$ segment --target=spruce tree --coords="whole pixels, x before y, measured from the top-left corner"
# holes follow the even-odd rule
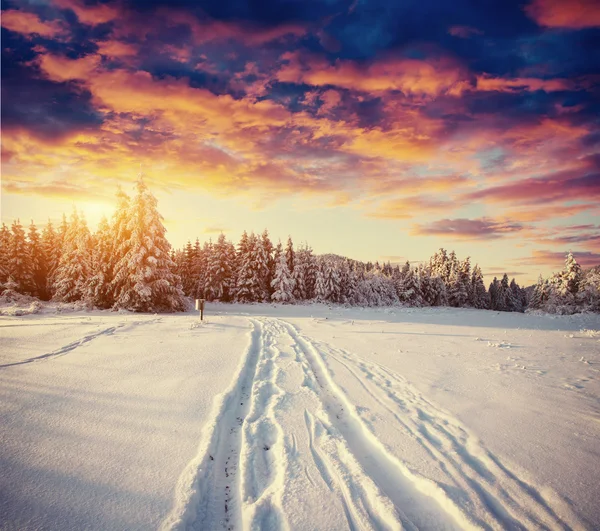
[[[54,289],[55,273],[59,263],[62,252],[62,246],[59,235],[55,230],[51,221],[49,220],[42,233],[41,242],[46,263],[47,274],[46,283],[46,294],[49,299],[53,297],[54,293]]]
[[[106,217],[103,217],[100,222],[97,233],[93,236],[93,246],[91,254],[91,277],[88,284],[88,296],[92,304],[96,307],[106,309],[111,307],[114,302],[112,295],[113,295],[111,287],[112,277],[111,263],[113,247],[113,243],[112,239],[113,233]]]
[[[469,302],[470,306],[480,309],[485,309],[489,307],[489,297],[484,284],[481,268],[476,264],[472,271],[471,280],[471,286],[469,292]]]
[[[0,291],[2,290],[2,286],[7,282],[9,276],[10,266],[10,252],[11,236],[9,228],[3,222],[0,231]]]
[[[16,283],[15,290],[20,293],[31,293],[33,290],[33,278],[28,246],[26,239],[24,229],[18,219],[13,222],[11,229],[12,233],[11,235],[9,249],[9,277]]]
[[[47,261],[39,233],[36,227],[32,220],[30,225],[28,234],[29,246],[29,257],[32,274],[32,294],[43,300],[48,300],[47,285]]]
[[[328,269],[327,265],[323,259],[318,259],[316,265],[316,275],[314,293],[314,297],[317,301],[322,302],[327,301],[329,297],[329,293],[327,289],[327,285]]]
[[[295,253],[293,244],[291,236],[289,236],[288,239],[285,252],[287,264],[289,270],[292,275],[295,267]]]
[[[116,283],[120,288],[116,294],[115,307],[142,312],[173,311],[184,311],[183,293],[180,287],[180,280],[174,273],[175,266],[170,256],[170,245],[165,236],[166,230],[162,222],[162,218],[157,208],[157,201],[140,176],[136,186],[137,194],[131,202],[127,228],[129,236],[125,254],[116,265],[114,276]]]
[[[91,271],[90,240],[90,234],[84,219],[74,209],[64,237],[63,250],[55,275],[53,300],[63,302],[72,302],[85,299],[88,292],[88,283]]]
[[[291,273],[288,267],[286,255],[281,253],[276,267],[274,279],[272,281],[272,285],[273,293],[270,298],[274,301],[284,303],[289,303],[293,301],[293,295],[294,281]]]

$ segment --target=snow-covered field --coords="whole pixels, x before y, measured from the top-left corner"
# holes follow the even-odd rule
[[[200,324],[196,314],[149,315],[90,312],[0,317],[0,529],[95,529],[592,529],[600,527],[600,315],[559,316],[514,314],[454,309],[350,309],[322,306],[208,305],[206,322]]]

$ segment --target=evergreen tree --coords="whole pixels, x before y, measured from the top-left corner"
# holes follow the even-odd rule
[[[0,229],[0,291],[3,285],[7,282],[10,270],[10,257],[11,235],[9,228],[3,223]]]
[[[508,299],[508,307],[509,311],[518,312],[523,312],[524,310],[523,302],[522,298],[521,289],[513,278],[509,286],[509,291],[510,291]]]
[[[293,301],[293,295],[294,281],[291,273],[288,267],[287,262],[286,255],[281,252],[277,265],[274,278],[272,282],[273,293],[271,297],[273,301],[284,303],[288,303]]]
[[[573,256],[571,252],[569,252],[566,257],[565,264],[565,268],[562,275],[561,290],[562,294],[570,298],[574,301],[580,289],[583,279],[583,274],[581,268]]]
[[[91,271],[90,240],[90,234],[85,221],[79,215],[76,210],[74,210],[64,238],[63,251],[55,275],[53,299],[62,302],[72,302],[85,299],[88,292],[88,283]]]
[[[114,277],[120,288],[115,298],[115,307],[144,312],[169,311],[180,311],[184,310],[183,293],[180,287],[180,280],[174,273],[175,266],[170,257],[170,246],[165,236],[166,230],[162,223],[162,218],[157,209],[157,200],[150,192],[141,177],[136,186],[137,193],[131,204],[127,228],[130,235],[126,253],[116,265]]]
[[[314,294],[315,299],[320,302],[324,302],[328,300],[329,296],[329,293],[327,289],[327,280],[328,274],[327,269],[327,265],[323,259],[318,259],[316,266],[316,276]]]
[[[286,259],[288,268],[291,274],[293,274],[295,266],[295,253],[293,244],[291,236],[289,236],[288,239],[285,253],[286,255]]]
[[[339,273],[337,268],[335,264],[327,260],[325,270],[325,290],[328,295],[327,297],[329,301],[336,303],[340,302],[341,296],[341,290]]]
[[[46,262],[46,267],[47,271],[46,276],[46,294],[47,298],[52,298],[54,294],[54,287],[55,273],[59,263],[62,251],[62,246],[59,235],[55,230],[51,221],[49,220],[42,233],[41,242],[43,252]]]
[[[471,279],[471,286],[469,292],[469,302],[470,306],[480,309],[485,309],[489,307],[489,296],[486,290],[481,269],[478,265],[475,265],[472,272]]]
[[[29,246],[29,258],[32,275],[32,286],[31,293],[43,300],[48,300],[47,285],[47,261],[39,233],[36,227],[32,220],[28,234]]]
[[[275,264],[273,256],[274,247],[269,237],[268,230],[265,228],[260,239],[260,244],[256,248],[256,254],[255,258],[257,263],[259,277],[261,281],[261,292],[262,290],[261,300],[266,301],[270,300],[270,298],[272,291],[271,283],[275,274]]]
[[[131,202],[129,196],[119,187],[117,191],[117,206],[113,215],[112,230],[112,249],[110,255],[110,261],[108,269],[110,278],[112,279],[110,288],[112,301],[116,301],[125,288],[125,283],[127,276],[125,273],[117,277],[116,272],[118,264],[122,264],[125,257],[130,253],[132,244],[130,227],[132,223],[131,218],[132,213],[131,208]]]
[[[15,290],[20,293],[30,293],[33,289],[33,279],[28,247],[24,231],[19,219],[15,220],[11,228],[12,232],[10,240],[9,253],[9,277],[13,280],[16,285]]]
[[[266,300],[266,291],[265,281],[267,277],[267,259],[261,238],[252,233],[248,239],[248,251],[247,255],[243,261],[240,272],[241,278],[241,284],[238,276],[238,299],[245,302],[260,302]]]
[[[88,284],[88,297],[94,306],[105,309],[111,307],[113,303],[111,284],[112,279],[111,262],[113,246],[112,237],[113,233],[107,220],[104,216],[101,220],[97,231],[93,238],[93,246],[91,254],[91,277]]]

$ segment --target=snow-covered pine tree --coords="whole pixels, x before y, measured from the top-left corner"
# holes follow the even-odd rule
[[[575,303],[575,299],[580,289],[583,279],[583,274],[580,266],[574,258],[572,253],[570,251],[565,258],[565,267],[562,275],[561,290],[561,294]]]
[[[238,246],[237,260],[236,289],[235,300],[239,302],[252,302],[254,297],[252,280],[253,274],[251,264],[251,240],[246,231],[244,231]]]
[[[283,247],[281,241],[278,241],[278,243],[275,247],[273,255],[273,259],[275,264],[275,268],[277,268],[277,264],[279,263],[279,260],[284,251],[283,252]]]
[[[407,260],[399,274],[395,279],[395,288],[399,302],[409,305],[420,305],[420,301],[421,295],[418,288],[418,280],[413,270],[411,269],[410,262]]]
[[[473,269],[471,277],[471,286],[469,292],[469,302],[470,306],[480,309],[487,309],[489,306],[489,296],[486,290],[483,279],[483,275],[480,267],[476,264]]]
[[[490,299],[490,310],[498,310],[498,294],[500,283],[495,276],[492,282],[491,282],[488,290]]]
[[[0,293],[4,285],[8,281],[10,266],[10,252],[11,234],[9,229],[3,222],[0,231]]]
[[[63,251],[55,275],[53,300],[64,302],[72,302],[85,299],[88,292],[88,285],[91,271],[90,234],[85,220],[80,217],[74,209],[64,238]]]
[[[329,293],[327,289],[328,265],[325,260],[321,258],[317,260],[316,267],[316,276],[314,292],[314,297],[317,301],[322,302],[326,302],[329,298]]]
[[[433,288],[431,277],[430,267],[424,264],[420,264],[417,268],[416,273],[416,277],[420,290],[422,304],[429,306],[433,306],[437,296]],[[397,274],[397,278],[400,278],[401,273]]]
[[[341,288],[340,283],[340,279],[337,264],[330,261],[326,261],[326,275],[325,277],[326,291],[328,294],[328,300],[332,302],[336,303],[340,302]]]
[[[262,296],[262,300],[267,301],[269,300],[272,292],[271,283],[274,277],[276,264],[275,264],[273,256],[274,247],[269,237],[268,229],[265,229],[262,234],[260,241],[261,245],[256,248],[257,251],[256,258],[259,274],[261,280]]]
[[[509,286],[509,291],[510,291],[508,299],[508,307],[509,311],[518,312],[524,312],[523,300],[520,287],[513,278]]]
[[[39,233],[32,219],[28,233],[28,245],[30,265],[32,274],[32,294],[43,300],[48,300],[47,285],[47,260],[45,256],[43,247]]]
[[[209,287],[211,279],[210,265],[212,260],[212,241],[211,240],[204,242],[196,261],[196,265],[197,273],[195,278],[196,282],[196,286],[195,290],[197,298],[211,299],[211,295],[209,291]]]
[[[577,297],[577,302],[582,311],[600,312],[600,267],[596,267],[589,270],[584,274],[584,278],[581,284]]]
[[[140,176],[136,186],[137,194],[131,202],[128,229],[130,236],[127,252],[116,265],[114,277],[120,287],[115,299],[115,306],[141,312],[184,311],[184,296],[180,286],[180,280],[173,272],[175,266],[170,257],[170,245],[165,236],[166,230],[162,223],[162,218],[157,208],[157,201]]]
[[[130,228],[131,222],[131,201],[128,195],[119,186],[116,193],[117,201],[117,205],[112,220],[112,249],[110,255],[110,261],[109,268],[111,280],[111,284],[110,288],[112,301],[116,301],[124,286],[126,275],[116,278],[116,270],[118,265],[131,250],[131,232]]]
[[[183,250],[183,254],[180,265],[178,269],[178,274],[181,279],[183,291],[186,296],[192,296],[196,283],[193,277],[193,273],[196,257],[196,252],[189,239]]]
[[[16,285],[15,291],[22,293],[31,293],[33,290],[33,279],[28,247],[24,230],[19,219],[12,222],[11,231],[12,231],[9,249],[9,277],[13,280]]]
[[[444,306],[448,304],[448,299],[446,285],[442,278],[438,276],[430,276],[430,289],[433,294],[433,297],[431,305],[434,306]]]
[[[274,280],[273,278],[272,283],[273,295],[272,293],[271,298],[274,302],[289,303],[294,300],[293,294],[294,282],[292,275],[288,267],[287,262],[286,255],[281,253],[276,267]]]
[[[210,283],[209,290],[212,299],[223,301],[230,300],[233,282],[232,273],[232,265],[230,262],[230,250],[224,234],[221,233],[216,244],[213,245],[209,266],[210,276]]]
[[[46,262],[47,271],[46,292],[48,298],[50,299],[54,294],[54,282],[55,272],[59,262],[62,251],[62,246],[59,235],[55,230],[51,221],[49,220],[42,233],[41,242]]]
[[[91,277],[89,281],[87,291],[89,299],[94,306],[104,309],[110,308],[114,303],[111,286],[112,276],[111,264],[114,245],[112,239],[113,233],[106,217],[102,217],[97,231],[93,236],[93,245],[91,255]]]
[[[496,304],[494,309],[500,311],[510,311],[509,307],[511,296],[509,281],[508,276],[505,272],[502,278],[497,287],[496,294]]]
[[[293,243],[291,236],[289,236],[288,239],[285,252],[288,268],[292,276],[294,271],[295,265],[295,254]]]

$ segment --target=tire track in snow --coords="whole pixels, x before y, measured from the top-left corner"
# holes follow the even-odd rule
[[[190,462],[179,479],[175,494],[174,508],[160,527],[164,530],[233,530],[242,528],[242,506],[241,483],[238,471],[242,444],[242,426],[250,410],[250,396],[262,348],[262,325],[251,318],[252,329],[249,344],[240,369],[229,388],[215,400],[211,417],[203,429],[199,452],[196,458]]]
[[[87,335],[62,347],[51,352],[19,361],[0,365],[0,368],[22,365],[55,358],[60,357],[93,340],[101,336],[112,335],[118,330],[128,327],[150,324],[154,324],[160,322],[162,318],[153,319],[129,322],[124,322]]]
[[[484,527],[507,529],[580,529],[584,528],[567,505],[559,500],[555,500],[561,507],[561,517],[538,490],[509,469],[500,459],[485,448],[471,432],[456,419],[426,399],[401,376],[373,361],[367,361],[342,349],[336,349],[322,343],[315,343],[315,348],[339,362],[380,405],[390,412],[402,427],[419,443],[456,487],[468,494],[468,499],[475,505],[483,506],[483,521],[474,515],[474,520]]]
[[[367,514],[367,527],[378,529],[394,528],[419,529],[476,529],[477,527],[444,492],[434,481],[415,476],[401,462],[388,452],[384,446],[366,426],[344,393],[333,380],[320,353],[311,340],[299,334],[293,326],[283,321],[279,322],[296,344],[303,357],[308,383],[319,397],[326,415],[326,419],[320,418],[322,430],[328,437],[328,451],[319,453],[319,460],[324,463],[323,454],[328,455],[339,463],[347,462],[354,468],[354,474],[341,474],[340,482],[343,489],[351,485],[350,496],[343,497],[352,499],[348,506]],[[384,516],[389,503],[396,514],[395,520]],[[364,485],[369,485],[361,498],[356,496]],[[362,518],[360,528],[366,525]]]
[[[1,368],[27,364],[62,356],[74,350],[84,344],[89,342],[98,337],[105,335],[111,335],[118,329],[126,325],[122,324],[115,326],[109,327],[100,331],[89,334],[60,348],[48,353],[37,356],[20,361],[8,363],[0,365]]]
[[[367,529],[578,529],[577,519],[563,517],[569,511],[554,509],[545,497],[484,447],[460,422],[425,398],[401,376],[376,363],[366,361],[346,351],[308,339],[287,322],[270,318],[251,319],[250,343],[240,369],[229,389],[214,403],[212,419],[204,428],[199,453],[180,477],[173,511],[163,524],[162,529],[291,529],[322,525],[332,528]],[[394,456],[376,436],[376,431],[336,383],[327,363],[335,361],[345,368],[379,406],[391,414],[404,437],[407,433],[422,446],[431,460],[444,472],[449,485],[439,484],[413,472]]]
[[[242,515],[243,527],[251,529],[279,529],[287,527],[281,504],[281,493],[285,481],[286,467],[286,457],[283,444],[284,433],[282,427],[275,417],[274,411],[278,408],[285,393],[276,383],[278,373],[282,370],[277,366],[276,359],[278,352],[275,339],[267,327],[263,327],[263,332],[260,342],[260,354],[252,387],[250,410],[243,425],[240,464],[241,491],[243,507]]]

